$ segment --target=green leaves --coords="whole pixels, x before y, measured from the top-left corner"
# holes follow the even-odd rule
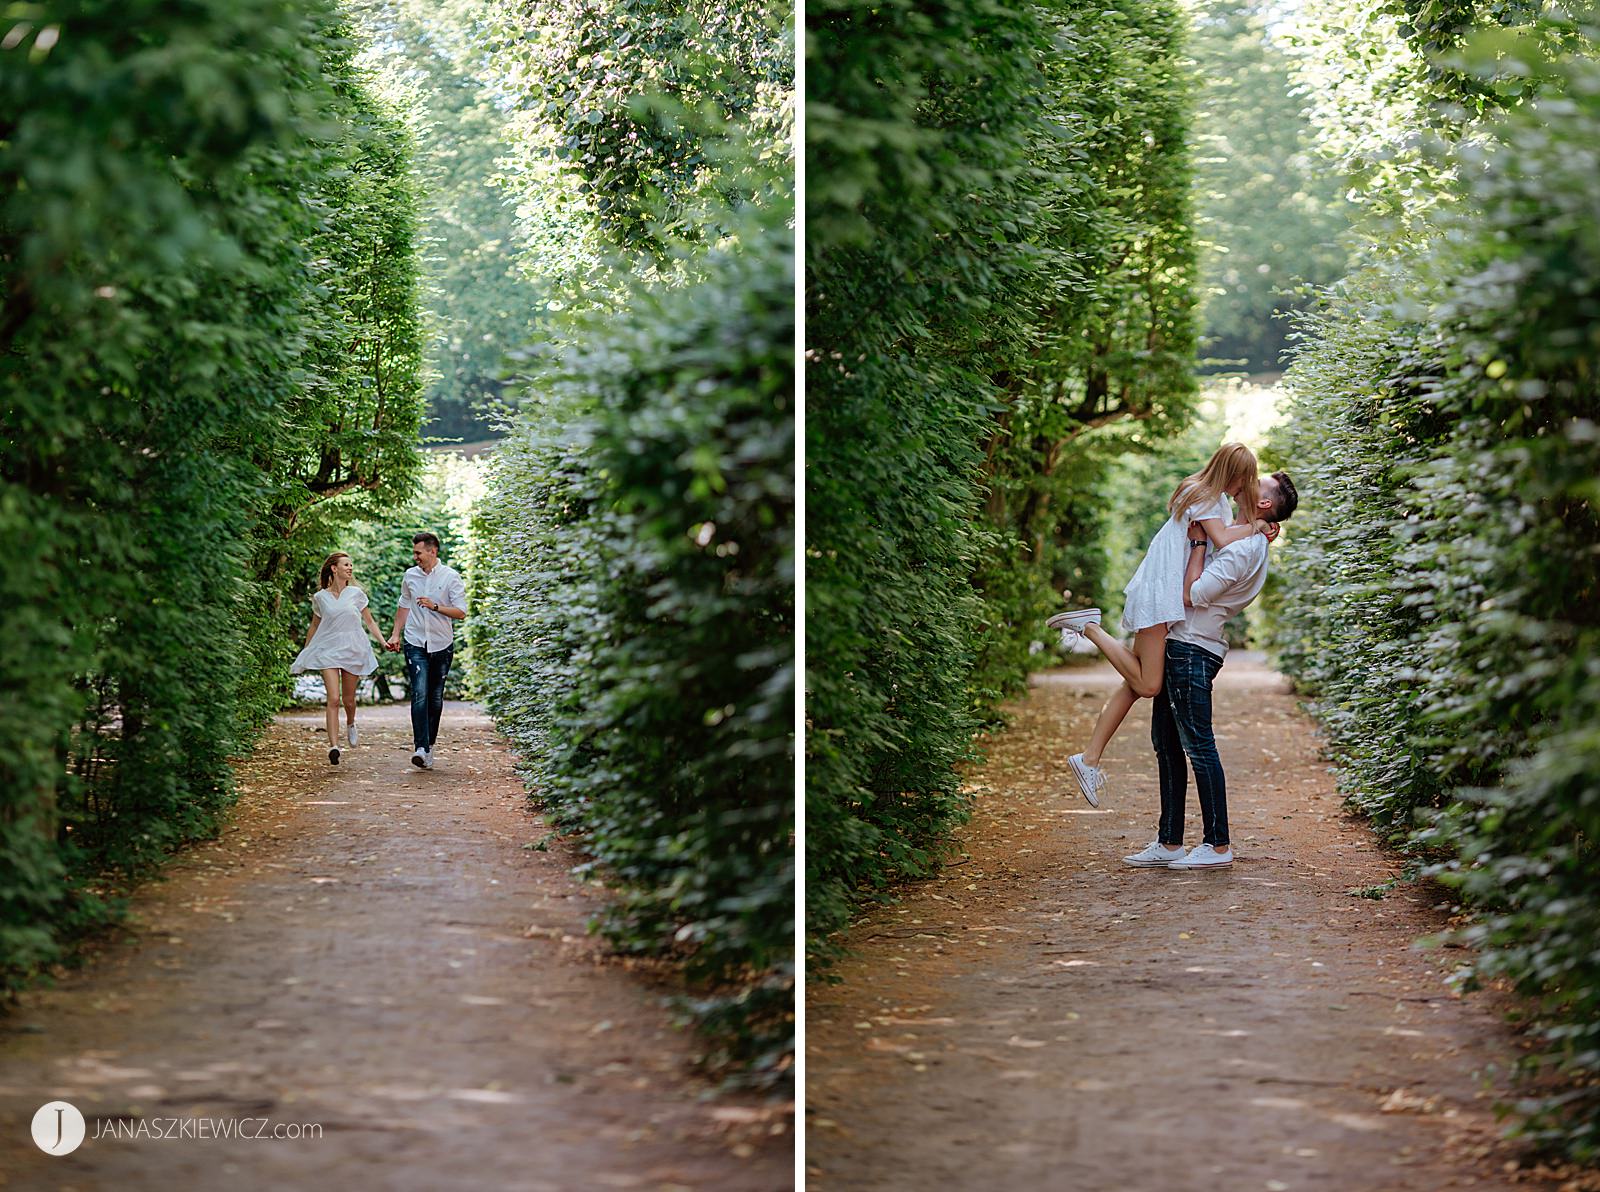
[[[1057,605],[1060,586],[1091,587],[1104,563],[1091,542],[1100,459],[1082,436],[1120,419],[1182,420],[1188,407],[1193,342],[1185,81],[1177,67],[1180,18],[1168,3],[1097,4],[1015,8],[954,0],[935,4],[842,2],[808,6],[807,237],[808,623],[807,913],[813,959],[826,963],[856,901],[932,867],[966,812],[957,766],[971,754],[973,731],[1026,676],[1038,622]]]
[[[519,69],[520,98],[556,124],[549,138],[522,141],[514,166],[527,185],[525,211],[580,210],[575,231],[592,253],[588,264],[561,274],[572,244],[532,245],[529,258],[563,308],[543,322],[543,340],[519,353],[520,373],[475,529],[474,646],[489,708],[525,760],[531,789],[560,829],[579,833],[615,898],[600,923],[617,948],[677,960],[694,983],[680,1007],[709,1034],[716,1066],[733,1065],[737,1079],[769,1086],[789,1079],[794,1027],[793,665],[794,379],[793,166],[786,146],[790,47],[773,10],[741,3],[703,6],[694,14],[626,0],[535,11],[539,40],[500,48],[502,67]],[[533,166],[554,146],[564,167],[538,174]]]
[[[1600,720],[1595,658],[1600,656],[1600,521],[1592,497],[1600,456],[1592,419],[1600,404],[1600,207],[1593,184],[1593,146],[1600,135],[1600,65],[1588,53],[1550,59],[1536,99],[1464,130],[1459,147],[1434,159],[1436,177],[1453,180],[1408,205],[1433,211],[1427,225],[1389,227],[1384,247],[1328,294],[1325,308],[1303,324],[1308,337],[1290,375],[1297,394],[1296,419],[1279,449],[1300,482],[1303,512],[1285,555],[1284,661],[1317,702],[1354,804],[1409,837],[1441,881],[1458,889],[1475,915],[1461,938],[1475,948],[1461,979],[1510,982],[1535,1010],[1528,1073],[1560,1069],[1572,1088],[1554,1093],[1541,1086],[1519,1106],[1524,1134],[1586,1160],[1600,1152],[1593,1078],[1600,1070],[1593,1023],[1600,1019],[1600,884],[1594,842],[1600,827],[1600,755],[1593,726]],[[1456,83],[1441,74],[1418,96]]]
[[[403,492],[416,468],[413,444],[420,409],[411,206],[404,137],[356,83],[344,29],[331,3],[233,0],[191,5],[83,3],[45,58],[0,49],[0,237],[0,533],[24,544],[0,591],[22,614],[27,644],[0,664],[0,938],[7,944],[0,980],[14,982],[116,906],[86,892],[103,871],[142,873],[178,843],[209,830],[228,802],[229,757],[245,749],[286,685],[288,597],[356,492]]]

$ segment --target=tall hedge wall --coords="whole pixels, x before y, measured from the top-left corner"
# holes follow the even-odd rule
[[[1566,1091],[1536,1085],[1521,1104],[1527,1133],[1583,1159],[1600,1155],[1600,785],[1600,192],[1594,187],[1600,141],[1600,66],[1589,53],[1545,58],[1525,34],[1494,33],[1477,42],[1476,79],[1442,71],[1427,78],[1470,96],[1540,96],[1484,121],[1428,162],[1438,184],[1426,232],[1389,233],[1367,265],[1329,293],[1291,370],[1295,417],[1279,448],[1301,481],[1302,506],[1284,562],[1283,658],[1325,722],[1350,800],[1422,854],[1474,912],[1461,977],[1468,985],[1499,977],[1515,985],[1532,1005],[1530,1072],[1563,1072]],[[1507,64],[1506,47],[1519,45],[1522,65]]]
[[[541,116],[539,135],[523,148],[530,164],[555,151],[564,168],[535,199],[539,207],[583,212],[570,262],[591,254],[606,267],[573,266],[559,293],[567,310],[548,324],[549,339],[526,350],[476,531],[475,651],[489,709],[523,755],[531,791],[562,829],[582,834],[592,873],[616,894],[601,924],[619,948],[676,960],[691,980],[682,1006],[707,1030],[708,1060],[736,1065],[737,1078],[776,1086],[786,1080],[793,1057],[794,320],[793,165],[788,147],[793,45],[782,10],[742,0],[691,9],[591,0],[564,10],[514,8],[539,26],[538,39],[509,42],[524,105]],[[561,247],[535,238],[545,259],[531,262],[548,277],[562,265]]]
[[[172,4],[133,2],[24,5],[9,22],[0,60],[0,533],[9,556],[0,588],[16,634],[0,661],[0,983],[14,982],[56,956],[75,930],[106,918],[117,875],[141,872],[178,843],[208,830],[229,800],[229,757],[245,748],[283,689],[290,646],[287,604],[341,497],[363,489],[402,493],[415,466],[417,332],[404,139],[355,78],[341,24],[332,4],[257,0]]]
[[[1104,581],[1090,494],[1103,466],[1091,431],[1119,419],[1179,423],[1189,412],[1194,334],[1184,79],[1177,65],[1183,25],[1174,6],[1156,1],[1002,7],[956,0],[931,4],[832,1],[808,6],[807,241],[807,923],[819,959],[863,892],[927,870],[966,809],[958,772],[978,724],[1024,679],[1039,619],[1059,605],[1063,587],[1087,603]]]

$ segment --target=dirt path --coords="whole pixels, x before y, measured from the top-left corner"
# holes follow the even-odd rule
[[[968,858],[855,926],[841,986],[810,983],[807,1022],[807,1187],[853,1189],[1321,1190],[1558,1187],[1547,1173],[1507,1168],[1518,1152],[1498,1141],[1490,1088],[1474,1074],[1515,1058],[1515,1044],[1485,995],[1460,1001],[1442,983],[1453,954],[1412,950],[1411,940],[1443,924],[1436,888],[1400,884],[1379,901],[1350,894],[1396,874],[1362,824],[1345,817],[1312,731],[1280,677],[1254,657],[1236,653],[1223,670],[1217,695],[1218,736],[1229,779],[1235,867],[1197,875],[1123,867],[1119,859],[1152,839],[1158,801],[1147,704],[1135,711],[1107,756],[1111,788],[1097,813],[1082,801],[1065,766],[1068,742],[1082,742],[1115,678],[1107,666],[1044,673],[971,780],[981,799],[964,837]],[[1199,840],[1198,809],[1191,792],[1188,844]]]
[[[659,980],[606,954],[584,927],[602,895],[569,875],[579,857],[560,842],[529,850],[547,831],[528,808],[505,746],[470,705],[447,706],[437,767],[430,773],[409,766],[409,715],[404,708],[364,709],[362,746],[328,767],[317,714],[282,718],[241,774],[242,799],[220,840],[191,850],[135,902],[139,928],[51,990],[32,992],[0,1024],[0,1186],[9,1189],[443,1189],[778,1189],[793,1186],[793,1137],[785,1110],[754,1098],[710,1098],[710,1085],[691,1070],[696,1038],[672,1026]],[[172,1134],[178,1118],[320,1123],[321,1139],[95,1138],[111,1118]],[[45,1156],[28,1136],[33,1112],[54,1097],[74,1103],[88,1119],[88,1140],[71,1156]]]

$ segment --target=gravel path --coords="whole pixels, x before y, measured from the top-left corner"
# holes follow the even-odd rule
[[[93,950],[89,963],[50,989],[30,992],[0,1022],[0,1187],[7,1189],[442,1189],[779,1189],[793,1186],[792,1108],[749,1097],[717,1097],[692,1067],[697,1044],[662,1004],[671,976],[610,957],[585,927],[604,895],[569,875],[580,856],[546,836],[489,721],[467,704],[446,708],[436,770],[410,767],[408,710],[395,707],[362,710],[363,745],[329,767],[317,713],[282,717],[241,773],[242,799],[221,839],[190,849],[135,901],[136,929]],[[43,1102],[67,1099],[86,1115],[89,1138],[71,1156],[47,1156],[31,1142],[28,1123]],[[196,1138],[203,1119],[210,1130],[319,1124],[321,1138]],[[103,1136],[143,1125],[144,1137]]]
[[[1257,657],[1236,652],[1224,668],[1217,693],[1217,730],[1228,777],[1236,864],[1229,870],[1194,874],[1125,868],[1119,860],[1153,838],[1158,801],[1147,702],[1137,708],[1107,755],[1111,789],[1095,812],[1079,796],[1064,759],[1081,744],[1116,678],[1107,666],[1042,673],[970,781],[980,798],[957,863],[854,925],[842,985],[810,984],[807,1023],[807,1187],[822,1189],[1250,1190],[1416,1190],[1562,1186],[1552,1172],[1517,1166],[1518,1152],[1499,1139],[1492,1107],[1498,1084],[1479,1075],[1515,1060],[1516,1044],[1488,993],[1459,1000],[1443,982],[1457,954],[1413,949],[1412,941],[1446,923],[1437,886],[1410,884],[1375,890],[1399,872],[1362,824],[1344,815],[1313,731],[1282,680]],[[1191,792],[1188,844],[1199,839],[1198,807]]]

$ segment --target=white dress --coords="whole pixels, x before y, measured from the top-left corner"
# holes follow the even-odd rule
[[[1183,602],[1183,581],[1187,565],[1190,522],[1215,518],[1226,524],[1232,521],[1231,505],[1225,496],[1208,509],[1193,506],[1170,517],[1153,538],[1145,556],[1124,591],[1125,598],[1121,623],[1124,632],[1135,632],[1145,628],[1184,622],[1186,612]]]
[[[361,618],[361,612],[369,606],[366,594],[355,585],[348,585],[337,598],[327,589],[320,590],[312,597],[312,607],[322,620],[311,640],[292,662],[291,673],[338,668],[363,677],[377,670],[377,661]]]

